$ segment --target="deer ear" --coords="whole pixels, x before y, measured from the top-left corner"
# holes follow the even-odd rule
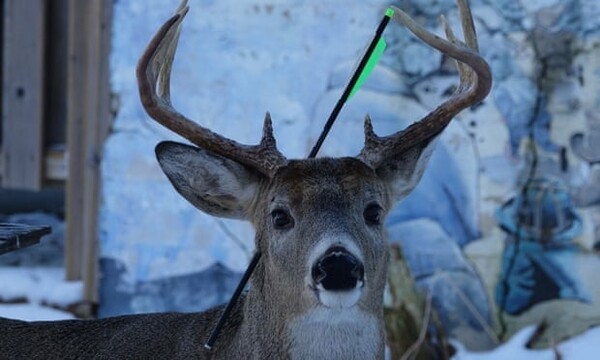
[[[375,170],[379,177],[388,183],[391,187],[394,200],[397,201],[407,196],[416,186],[420,180],[426,168],[428,162],[435,147],[437,137],[433,137],[421,143],[417,144],[400,154],[391,154],[380,163]]]
[[[249,218],[247,213],[262,179],[262,175],[254,172],[238,162],[196,147],[174,142],[165,141],[158,144],[155,149],[157,159],[163,171],[178,192],[193,205],[204,212],[214,216],[231,218],[244,219]]]

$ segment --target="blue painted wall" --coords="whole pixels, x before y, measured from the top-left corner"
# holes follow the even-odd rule
[[[433,293],[435,304],[449,333],[473,348],[489,348],[524,324],[539,321],[551,314],[555,330],[567,335],[583,329],[573,318],[600,319],[600,286],[592,277],[600,268],[600,74],[600,6],[595,0],[540,0],[528,2],[472,0],[482,55],[490,62],[494,75],[493,93],[480,105],[462,112],[441,136],[420,186],[387,218],[391,241],[400,244],[419,288]],[[270,110],[280,150],[290,158],[306,156],[388,3],[380,0],[321,1],[191,1],[173,70],[172,95],[176,108],[203,125],[243,143],[257,143],[265,111]],[[162,139],[182,140],[151,121],[140,107],[134,76],[135,64],[147,41],[177,5],[177,1],[116,1],[113,24],[112,85],[121,102],[115,124],[105,148],[103,160],[103,202],[100,220],[101,258],[101,315],[168,310],[194,311],[222,303],[228,298],[252,253],[253,231],[246,223],[212,218],[198,212],[172,189],[156,163],[153,148]],[[344,109],[323,148],[322,155],[354,155],[362,148],[362,120],[368,111],[379,134],[393,133],[426,114],[449,94],[458,80],[452,63],[417,40],[394,23],[386,31],[388,50],[366,84]],[[454,24],[458,19],[454,1],[414,1],[398,4],[430,28],[440,33],[436,17],[444,12]]]

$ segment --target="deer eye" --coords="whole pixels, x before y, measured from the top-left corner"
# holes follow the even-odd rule
[[[381,214],[382,208],[377,204],[369,204],[365,209],[363,215],[365,220],[368,225],[379,225],[381,222]]]
[[[275,229],[283,230],[292,228],[294,224],[293,225],[293,220],[289,214],[285,211],[280,209],[276,209],[271,212],[271,217],[273,225]]]

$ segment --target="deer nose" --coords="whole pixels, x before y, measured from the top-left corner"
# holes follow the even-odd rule
[[[354,289],[359,281],[362,282],[364,278],[364,265],[355,256],[342,247],[333,247],[326,251],[324,255],[318,259],[311,269],[311,275],[316,284],[322,285],[325,290],[337,291]]]

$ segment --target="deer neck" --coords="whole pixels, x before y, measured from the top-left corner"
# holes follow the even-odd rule
[[[383,359],[384,335],[382,323],[377,317],[356,307],[348,309],[336,309],[318,308],[310,311],[294,319],[289,325],[287,329],[290,359]]]
[[[265,289],[265,281],[263,264],[259,263],[253,274],[251,282],[250,289],[244,299],[242,314],[243,319],[238,330],[232,347],[236,349],[232,355],[226,358],[272,359],[284,359],[288,357],[285,348],[286,339],[281,335],[285,326],[286,321],[279,306],[273,304],[277,304],[277,293]]]

